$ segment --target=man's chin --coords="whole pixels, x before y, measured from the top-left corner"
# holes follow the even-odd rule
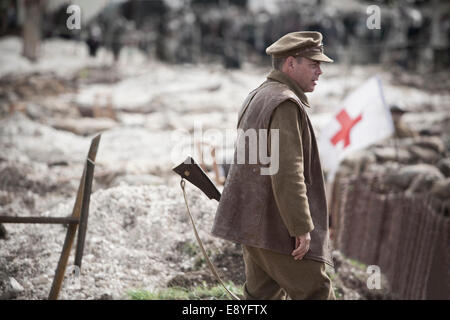
[[[313,92],[317,84],[315,83],[313,83],[310,87],[308,91],[306,92]]]

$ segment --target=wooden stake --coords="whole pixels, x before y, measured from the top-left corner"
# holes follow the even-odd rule
[[[89,211],[90,196],[91,194],[93,177],[95,164],[89,159],[87,159],[86,164],[86,175],[84,191],[83,200],[81,211],[80,221],[79,225],[78,232],[77,246],[75,256],[75,265],[81,269],[82,255],[83,255],[84,247]]]
[[[73,224],[69,225],[61,254],[55,273],[55,275],[49,295],[48,300],[56,300],[59,294],[64,277],[65,271],[73,242],[78,225]],[[72,218],[80,219],[84,190],[86,175],[86,166],[85,166],[80,182],[75,203],[73,209]],[[96,156],[101,135],[97,135],[94,139],[92,139],[90,148],[88,154],[88,159],[95,161]]]

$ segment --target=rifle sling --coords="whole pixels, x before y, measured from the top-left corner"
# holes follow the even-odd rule
[[[180,185],[182,189],[185,202],[187,210],[193,229],[196,238],[203,255],[208,264],[210,269],[218,281],[226,291],[231,297],[234,300],[241,300],[227,288],[220,277],[216,269],[210,260],[205,250],[202,242],[198,234],[196,226],[193,218],[190,211],[189,207],[185,190],[185,181],[182,177],[180,184]]]

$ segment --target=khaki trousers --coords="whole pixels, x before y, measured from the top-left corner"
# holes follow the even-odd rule
[[[245,267],[246,281],[244,285],[244,296],[246,300],[278,300],[283,299],[304,300],[308,299],[319,300],[335,300],[335,297],[331,282],[325,271],[325,263],[307,259],[295,260],[292,256],[275,252],[269,250],[242,245]]]

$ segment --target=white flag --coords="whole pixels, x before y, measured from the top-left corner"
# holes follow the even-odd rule
[[[342,103],[338,111],[328,125],[323,128],[320,135],[319,144],[320,155],[323,168],[328,170],[332,179],[341,161],[349,154],[354,151],[365,147],[390,136],[394,133],[394,128],[393,123],[389,109],[385,102],[380,79],[376,76],[369,79],[348,96]]]

